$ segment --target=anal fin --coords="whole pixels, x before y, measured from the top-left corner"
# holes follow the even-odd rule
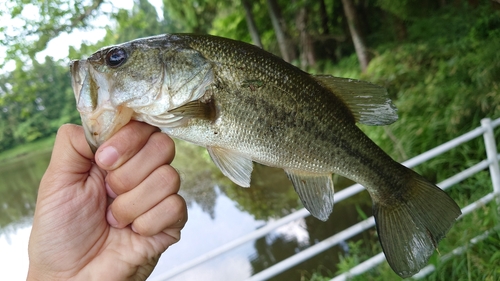
[[[289,170],[285,170],[288,177],[292,182],[296,191],[304,206],[313,216],[323,221],[327,220],[333,209],[334,201],[334,186],[331,174],[319,174],[307,173]]]
[[[246,187],[250,186],[251,175],[253,168],[253,164],[252,160],[242,156],[235,152],[227,149],[216,147],[207,147],[209,154],[213,161],[223,174],[239,186]]]

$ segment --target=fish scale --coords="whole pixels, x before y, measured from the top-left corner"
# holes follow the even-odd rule
[[[87,141],[94,150],[132,119],[145,122],[159,128],[168,135],[206,147],[214,163],[230,180],[243,187],[250,187],[253,162],[284,169],[304,206],[318,219],[327,220],[333,209],[334,198],[333,173],[347,177],[363,185],[371,195],[378,236],[390,267],[401,277],[410,277],[425,266],[440,241],[461,213],[456,203],[442,190],[415,172],[394,161],[356,126],[356,122],[371,125],[387,125],[397,120],[397,113],[384,88],[367,82],[325,75],[313,76],[252,45],[224,38],[205,35],[179,34],[167,34],[137,40],[101,49],[88,59],[73,61],[71,65],[72,83]]]

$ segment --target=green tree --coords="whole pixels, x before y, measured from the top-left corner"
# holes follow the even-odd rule
[[[270,17],[276,36],[282,57],[285,61],[290,62],[294,60],[297,56],[295,50],[294,45],[289,37],[288,28],[285,20],[283,19],[281,9],[277,1],[275,0],[266,0]]]
[[[112,16],[116,21],[116,28],[108,28],[107,37],[111,37],[110,39],[116,43],[124,42],[143,37],[155,35],[173,31],[168,23],[168,19],[166,20],[160,21],[157,13],[155,9],[148,0],[136,0],[132,9],[129,11],[122,9],[118,11],[118,13]]]
[[[261,40],[255,20],[253,14],[253,7],[252,3],[248,0],[241,0],[241,2],[245,11],[245,16],[249,32],[252,38],[253,44],[261,48],[263,48],[263,46]]]
[[[68,76],[67,68],[47,57],[44,63],[39,63],[35,60],[31,69],[25,70],[20,61],[14,71],[0,76],[0,86],[2,94],[0,98],[0,125],[2,129],[0,135],[1,142],[0,146],[2,150],[10,148],[17,144],[21,144],[52,135],[62,123],[79,123],[79,116],[75,108],[75,100],[71,87],[71,82]]]
[[[172,24],[172,31],[177,32],[200,33],[207,33],[212,27],[212,23],[219,10],[223,10],[225,6],[229,5],[230,1],[224,0],[225,1],[207,0],[193,0],[175,1],[163,0],[164,8],[164,15],[166,20]]]
[[[90,1],[80,0],[63,0],[51,1],[37,0],[33,1],[19,0],[8,0],[5,4],[4,8],[0,10],[0,16],[11,20],[5,20],[3,25],[0,26],[0,33],[4,34],[0,38],[0,45],[7,46],[7,56],[5,62],[11,60],[20,58],[24,61],[27,61],[26,57],[33,59],[36,53],[45,49],[49,41],[61,34],[65,32],[70,33],[73,29],[87,27],[90,21],[96,16],[101,14],[99,9],[105,0],[94,0]],[[18,23],[11,26],[10,22]]]

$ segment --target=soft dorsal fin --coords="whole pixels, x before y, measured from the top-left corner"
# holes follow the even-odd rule
[[[368,125],[387,125],[393,123],[398,119],[397,110],[388,96],[386,89],[380,86],[368,82],[352,79],[323,75],[313,76],[313,77],[345,102],[353,114],[357,122]]]
[[[244,157],[239,154],[228,149],[221,148],[217,147],[207,147],[208,152],[216,166],[220,169],[222,173],[232,181],[240,186],[245,187],[250,187],[251,174],[253,169],[253,164],[252,160]]]
[[[334,188],[331,174],[319,174],[307,173],[289,170],[285,170],[288,177],[292,182],[296,191],[304,206],[313,216],[323,221],[327,220],[333,209],[334,201]]]

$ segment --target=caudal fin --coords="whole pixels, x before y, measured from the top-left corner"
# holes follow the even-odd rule
[[[411,171],[412,177],[408,184],[407,192],[398,199],[394,200],[390,203],[386,202],[374,202],[373,208],[379,239],[388,262],[394,271],[402,277],[409,277],[415,274],[426,265],[441,239],[442,239],[461,213],[460,208],[445,192],[416,173]]]

